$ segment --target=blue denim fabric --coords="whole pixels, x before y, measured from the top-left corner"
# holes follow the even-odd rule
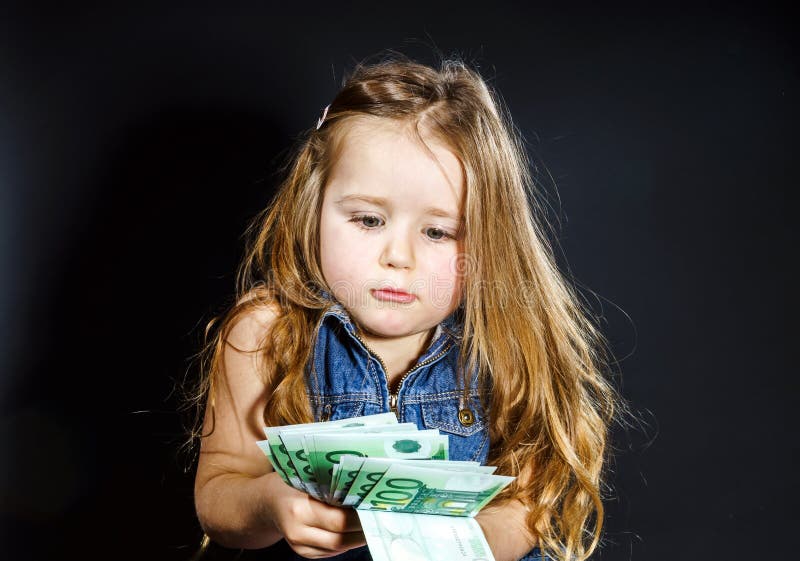
[[[457,363],[461,342],[462,325],[457,321],[455,312],[442,321],[435,331],[428,348],[403,380],[397,392],[397,414],[400,422],[415,422],[420,429],[436,429],[449,436],[449,458],[455,460],[473,460],[485,465],[489,450],[489,439],[487,418],[478,396],[475,372],[470,387],[469,399],[465,402],[457,370]],[[390,399],[387,375],[378,358],[371,353],[357,336],[355,327],[346,311],[340,303],[334,301],[323,315],[317,327],[314,351],[307,369],[307,391],[315,421],[329,420],[381,413],[390,411]],[[330,559],[355,561],[371,559],[366,548],[360,548]],[[459,410],[469,409],[474,419],[473,423],[462,423],[459,419]],[[537,548],[524,557],[523,561],[543,561]]]
[[[450,458],[456,460],[473,460],[485,463],[489,449],[488,427],[475,382],[466,403],[456,372],[460,340],[460,330],[453,313],[437,327],[429,346],[404,378],[397,392],[397,414],[400,422],[414,422],[421,428],[436,429],[449,436]],[[378,358],[370,353],[358,337],[354,325],[341,304],[335,303],[324,313],[318,326],[314,354],[308,368],[307,390],[315,420],[329,420],[381,413],[391,410],[387,376]],[[470,409],[474,420],[470,425],[459,422],[459,410]]]

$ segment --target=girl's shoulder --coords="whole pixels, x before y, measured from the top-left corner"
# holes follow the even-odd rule
[[[280,308],[276,302],[266,302],[248,294],[238,300],[236,306],[236,314],[232,320],[225,340],[237,349],[251,351],[259,348],[274,321],[280,314]]]

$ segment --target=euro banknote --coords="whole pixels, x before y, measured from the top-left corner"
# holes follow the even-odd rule
[[[357,506],[371,491],[374,486],[379,482],[390,467],[395,464],[397,460],[374,458],[369,458],[364,460],[360,468],[347,489],[347,493],[341,501],[343,506]],[[490,474],[494,472],[497,467],[491,466],[482,466],[475,462],[440,461],[433,462],[424,460],[417,461],[402,460],[405,465],[419,467],[423,469],[433,469],[451,471],[459,473],[483,473]],[[348,462],[345,466],[346,468],[353,461],[348,458]]]
[[[259,441],[256,443],[268,459],[273,468],[274,471],[279,474],[283,481],[287,484],[291,485],[291,483],[283,469],[277,462],[273,456],[268,441],[264,440],[265,441]]]
[[[373,561],[495,561],[492,553],[479,524],[472,518],[464,518],[418,514],[357,510]]]
[[[320,489],[316,474],[316,469],[310,462],[308,457],[309,449],[306,445],[306,437],[313,434],[332,434],[344,436],[350,440],[358,442],[362,434],[390,434],[402,432],[407,433],[418,430],[413,423],[396,424],[365,426],[333,426],[321,428],[316,428],[313,432],[301,430],[278,431],[278,435],[291,460],[293,467],[307,492],[319,500],[327,501],[328,497]]]
[[[398,424],[397,418],[392,412],[324,422],[299,424],[264,428],[267,441],[260,441],[260,443],[266,442],[271,453],[270,460],[275,470],[282,474],[282,478],[295,488],[308,492],[301,479],[284,444],[280,438],[281,431],[289,432],[296,431],[305,432],[319,430],[329,430],[333,428],[356,427]],[[259,445],[263,451],[263,446]]]
[[[513,481],[514,477],[481,473],[458,472],[406,465],[402,461],[391,465],[358,505],[357,509],[455,516],[473,516],[506,486]]]
[[[314,470],[319,490],[324,497],[329,497],[333,465],[338,463],[341,456],[346,454],[358,456],[412,459],[448,459],[449,441],[447,435],[441,435],[435,430],[377,434],[364,433],[354,439],[354,435],[323,432],[304,436],[305,449],[308,453],[308,459]]]
[[[430,460],[398,460],[386,458],[368,458],[360,456],[345,455],[340,458],[340,463],[334,466],[333,479],[331,485],[331,494],[335,504],[341,504],[343,499],[347,494],[356,478],[362,476],[361,471],[365,461],[371,460],[371,466],[377,465],[384,466],[381,475],[393,461],[407,461],[414,465],[431,466]],[[471,461],[436,460],[435,466],[443,468],[447,466],[479,466],[479,462]],[[364,479],[372,472],[368,470],[363,475]],[[489,472],[492,473],[496,468],[491,467]],[[371,475],[369,479],[374,479],[376,475]]]
[[[405,559],[416,560],[494,561],[480,526],[471,518],[515,478],[495,475],[495,466],[482,466],[476,461],[449,461],[449,438],[435,430],[419,430],[414,423],[399,424],[393,412],[333,421],[264,428],[267,439],[256,443],[284,482],[320,500],[334,505],[357,508],[374,561]]]

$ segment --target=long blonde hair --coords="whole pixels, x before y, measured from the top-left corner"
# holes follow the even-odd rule
[[[197,407],[194,435],[199,435],[205,405],[213,413],[215,384],[228,331],[238,317],[256,307],[270,306],[279,312],[259,352],[265,355],[263,378],[269,396],[263,419],[268,426],[313,421],[305,389],[305,366],[311,355],[314,326],[329,303],[320,292],[329,290],[319,268],[319,218],[324,186],[348,126],[356,117],[371,116],[412,123],[419,134],[420,123],[459,156],[465,173],[464,260],[464,342],[459,355],[460,373],[479,371],[479,386],[492,388],[484,397],[489,419],[491,445],[489,463],[498,466],[498,472],[519,477],[497,500],[521,500],[527,507],[527,528],[547,553],[555,559],[586,559],[597,546],[602,528],[601,478],[608,448],[607,438],[618,397],[605,377],[607,345],[578,294],[559,272],[545,229],[547,222],[522,140],[500,100],[475,70],[459,60],[444,60],[437,69],[394,55],[379,62],[357,65],[329,107],[321,127],[303,133],[274,200],[250,224],[245,255],[237,272],[237,303],[207,324],[201,360],[201,377],[191,400]]]

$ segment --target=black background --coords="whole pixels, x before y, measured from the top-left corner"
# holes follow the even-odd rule
[[[631,7],[590,7],[491,3],[478,9],[462,4],[312,4],[305,2],[278,7],[256,2],[245,5],[164,4],[113,9],[104,3],[3,7],[0,31],[0,446],[1,551],[25,558],[188,559],[201,534],[193,514],[191,464],[176,452],[183,437],[173,386],[187,371],[207,320],[229,302],[245,224],[271,197],[277,163],[301,130],[312,127],[352,63],[388,47],[432,63],[435,48],[473,62],[503,96],[537,163],[545,167],[563,259],[602,320],[620,367],[622,391],[641,421],[628,431],[618,430],[606,540],[596,559],[649,560],[789,556],[798,519],[794,411],[794,292],[788,272],[797,252],[791,195],[798,181],[796,150],[798,72],[792,20],[782,10],[764,5],[695,4],[644,13]],[[236,552],[216,549],[217,558],[234,558]]]

